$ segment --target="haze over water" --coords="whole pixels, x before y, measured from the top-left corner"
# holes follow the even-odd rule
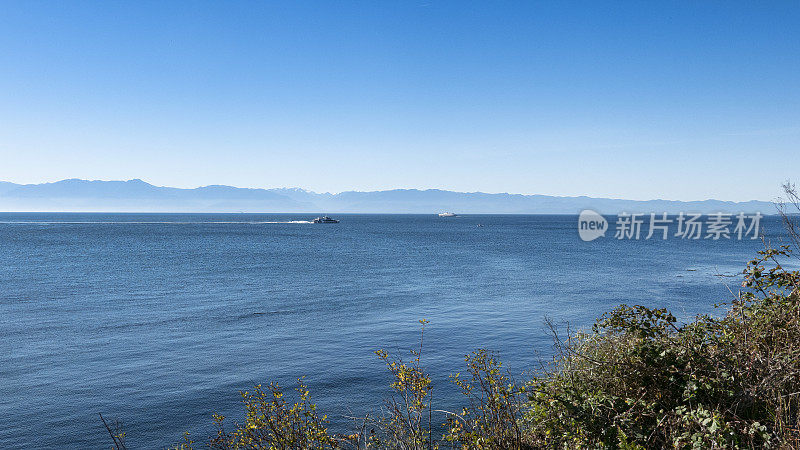
[[[435,378],[434,402],[445,409],[459,400],[445,375],[463,370],[463,354],[483,346],[497,351],[514,375],[533,368],[550,353],[550,339],[543,324],[545,316],[574,327],[588,327],[600,314],[621,303],[669,307],[681,318],[714,311],[712,304],[729,300],[740,284],[736,275],[762,245],[761,240],[614,240],[612,234],[587,244],[577,237],[576,216],[469,216],[445,219],[430,215],[341,215],[339,225],[310,225],[306,215],[44,214],[2,213],[0,217],[0,413],[0,448],[98,448],[108,439],[97,414],[123,422],[130,448],[156,448],[173,444],[187,430],[200,443],[210,434],[213,411],[241,420],[238,391],[275,380],[290,388],[296,378],[305,374],[314,399],[338,428],[348,424],[340,415],[372,413],[388,393],[388,376],[373,351],[381,347],[404,356],[418,342],[418,319],[428,318],[423,359]],[[767,217],[761,221],[769,237],[778,238],[783,231],[778,217]]]

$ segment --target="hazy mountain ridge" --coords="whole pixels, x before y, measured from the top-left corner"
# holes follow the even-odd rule
[[[265,189],[212,185],[189,189],[155,186],[139,179],[124,181],[96,181],[69,179],[51,183],[21,185],[7,182],[0,182],[0,211],[59,211],[148,212],[259,212],[402,213],[434,213],[447,210],[459,213],[532,214],[538,213],[577,214],[580,210],[588,208],[607,214],[626,212],[722,212],[775,213],[775,206],[770,202],[758,201],[738,202],[711,200],[685,202],[665,200],[638,201],[621,199],[512,194],[467,193],[433,189],[424,190],[404,189],[365,192],[348,191],[337,194],[317,193],[298,188]]]

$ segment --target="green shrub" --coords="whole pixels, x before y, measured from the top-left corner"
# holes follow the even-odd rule
[[[298,401],[292,404],[288,403],[279,385],[272,383],[264,390],[260,385],[255,387],[253,392],[242,392],[242,397],[246,412],[245,422],[230,432],[225,431],[224,425],[225,417],[218,415],[213,416],[217,429],[217,435],[210,440],[209,448],[222,450],[235,449],[328,449],[337,448],[339,443],[327,430],[327,416],[317,414],[317,406],[309,400],[309,392],[301,378],[296,389]],[[187,449],[193,448],[187,434],[182,448]]]
[[[687,324],[677,327],[675,317],[665,310],[623,305],[602,317],[590,332],[578,334],[559,344],[559,354],[548,371],[529,382],[530,404],[526,422],[533,441],[543,447],[576,448],[739,448],[796,447],[798,442],[800,399],[800,302],[798,296],[799,272],[785,270],[778,261],[779,257],[789,258],[788,247],[777,250],[764,250],[746,266],[743,290],[722,319],[702,316]]]
[[[424,330],[427,320],[420,320],[421,328],[419,348],[411,351],[412,359],[407,363],[400,359],[392,359],[386,350],[379,350],[375,352],[386,365],[393,378],[391,385],[392,394],[385,402],[387,414],[375,422],[381,433],[369,436],[373,438],[364,447],[387,448],[396,448],[412,450],[434,449],[439,447],[433,442],[431,433],[432,425],[431,395],[432,383],[431,377],[424,370],[421,359],[423,347]]]
[[[520,417],[524,407],[524,398],[525,386],[514,383],[502,369],[502,364],[492,352],[482,349],[465,356],[469,377],[462,377],[461,373],[451,376],[452,381],[457,385],[468,400],[468,404],[462,410],[460,414],[450,412],[447,417],[447,431],[444,438],[447,442],[458,444],[465,449],[522,449],[530,447],[524,438]]]

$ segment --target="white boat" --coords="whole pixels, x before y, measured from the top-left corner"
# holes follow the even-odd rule
[[[445,212],[437,214],[440,217],[456,217],[458,216],[454,213],[450,212]]]

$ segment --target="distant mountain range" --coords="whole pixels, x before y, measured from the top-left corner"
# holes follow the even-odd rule
[[[694,212],[707,213],[718,212],[774,214],[777,210],[771,202],[758,201],[736,202],[709,200],[687,202],[663,200],[640,201],[619,199],[538,195],[469,193],[431,189],[427,190],[405,189],[364,192],[349,191],[336,194],[310,192],[302,189],[254,189],[217,185],[188,189],[155,186],[138,179],[126,181],[93,181],[77,179],[69,179],[51,183],[23,185],[0,181],[0,211],[149,212],[267,212],[340,213],[433,213],[448,211],[464,214],[576,214],[584,209],[591,209],[604,214],[613,214],[621,212]]]

